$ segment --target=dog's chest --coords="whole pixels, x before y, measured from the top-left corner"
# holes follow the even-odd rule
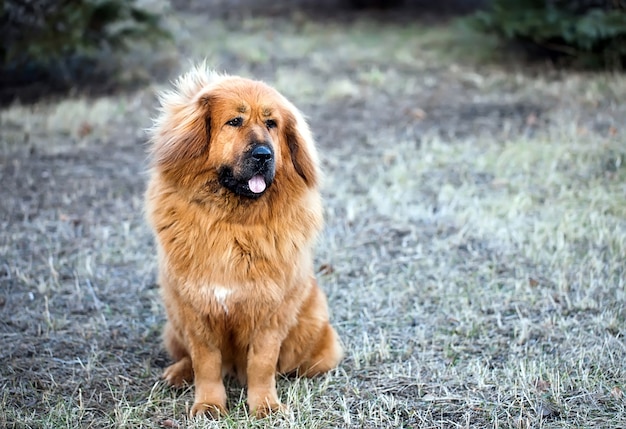
[[[203,300],[209,307],[215,313],[228,315],[236,300],[236,288],[229,286],[230,287],[219,285],[205,285],[200,288],[200,295]]]
[[[245,320],[254,325],[265,318],[283,301],[284,297],[279,288],[271,283],[225,285],[213,283],[204,285],[198,288],[199,307],[206,314],[224,320],[236,320],[241,321]]]

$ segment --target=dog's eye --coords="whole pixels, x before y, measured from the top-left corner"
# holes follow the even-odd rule
[[[265,121],[266,127],[269,129],[276,128],[277,126],[276,122],[274,120],[270,119],[269,119]]]
[[[240,117],[236,117],[226,122],[226,125],[234,127],[239,127],[242,125],[243,121],[244,120]]]

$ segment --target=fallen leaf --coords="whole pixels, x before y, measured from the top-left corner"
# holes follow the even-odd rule
[[[93,129],[93,128],[89,123],[85,122],[83,122],[80,126],[78,130],[78,134],[80,138],[86,137],[88,135],[92,133]]]
[[[550,389],[551,385],[550,383],[542,379],[538,379],[535,384],[536,389],[541,392],[544,392]]]
[[[417,108],[413,109],[412,108],[411,115],[412,115],[414,119],[421,120],[423,120],[427,116],[426,112],[423,109]]]
[[[335,271],[333,266],[329,264],[323,264],[319,267],[318,272],[321,275],[326,275],[334,273],[334,271]]]
[[[160,423],[162,427],[169,428],[177,429],[180,428],[180,424],[176,421],[172,419],[166,419],[160,422]]]
[[[622,399],[623,397],[623,391],[620,387],[616,386],[611,390],[611,396],[612,396],[616,399]]]

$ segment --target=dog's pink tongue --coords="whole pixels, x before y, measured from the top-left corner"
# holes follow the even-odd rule
[[[250,190],[254,193],[260,193],[264,191],[266,187],[266,185],[265,181],[263,177],[259,175],[255,175],[249,180],[248,185]]]

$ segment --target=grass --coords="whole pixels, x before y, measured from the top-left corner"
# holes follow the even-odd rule
[[[321,284],[328,294],[332,317],[348,352],[338,370],[314,380],[279,379],[279,395],[291,408],[287,414],[256,421],[246,414],[245,391],[232,382],[227,385],[231,414],[220,421],[185,417],[193,399],[193,388],[174,391],[158,380],[168,360],[158,341],[164,317],[155,277],[154,245],[141,211],[145,178],[144,129],[155,109],[154,88],[97,99],[72,98],[29,106],[13,106],[0,112],[0,338],[0,426],[20,428],[127,427],[201,428],[270,427],[568,428],[626,427],[626,342],[626,171],[625,120],[626,78],[620,75],[564,73],[549,69],[513,70],[456,54],[457,28],[416,24],[408,30],[360,17],[349,22],[300,21],[283,16],[224,21],[175,13],[172,26],[179,25],[180,69],[205,56],[230,72],[264,79],[286,93],[308,116],[318,140],[325,176],[326,227],[315,256]]]

